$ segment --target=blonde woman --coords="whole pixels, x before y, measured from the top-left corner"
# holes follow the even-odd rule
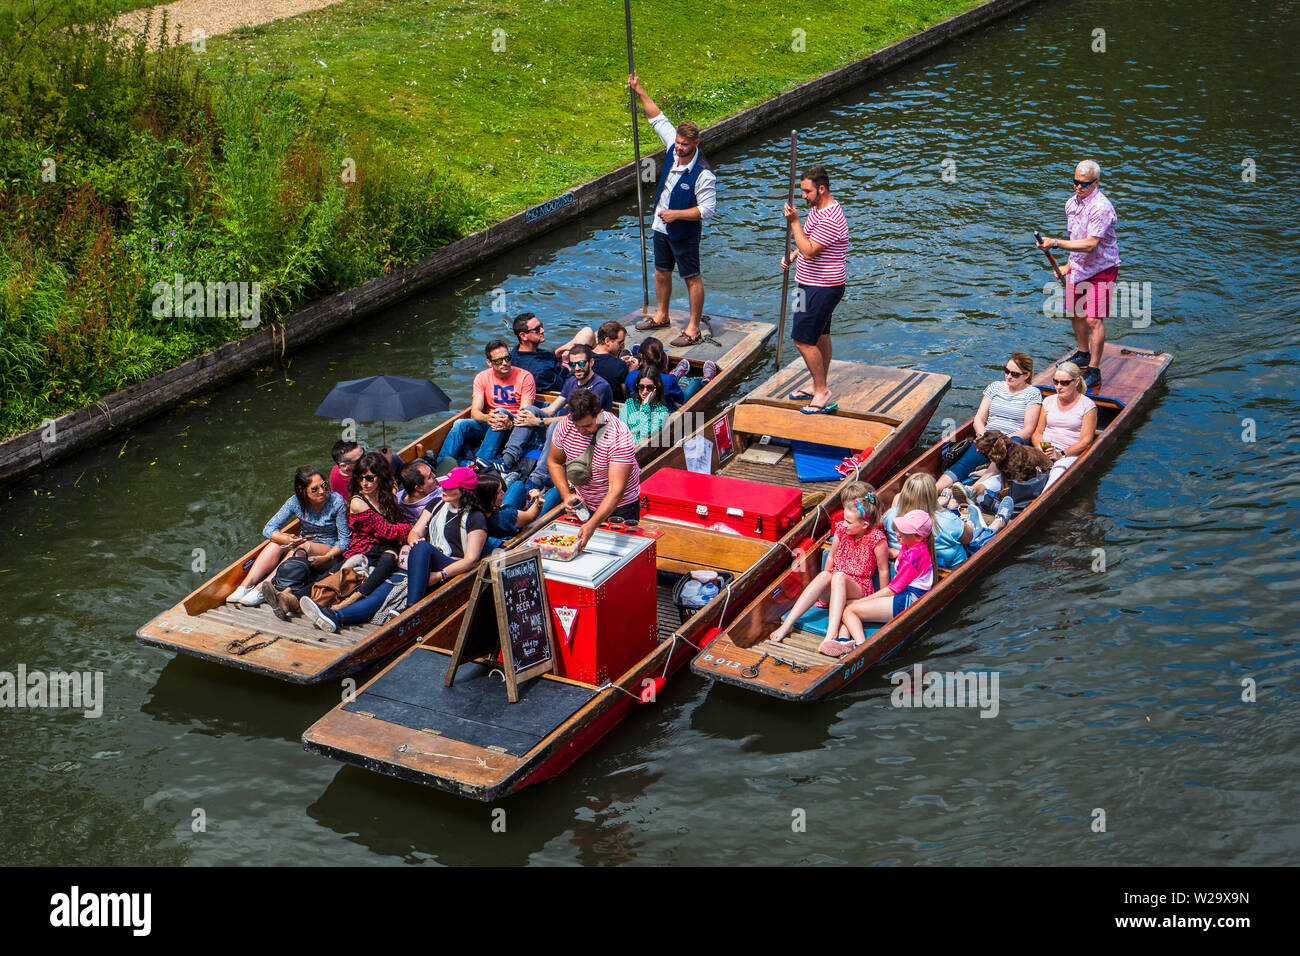
[[[936,481],[931,475],[919,472],[908,476],[890,508],[883,517],[883,524],[889,544],[891,558],[896,558],[900,548],[896,527],[897,516],[918,510],[930,515],[933,531],[930,541],[935,565],[944,569],[953,569],[963,563],[967,556],[965,545],[971,541],[975,533],[973,525],[952,511],[939,507]]]
[[[1039,448],[1054,462],[1045,489],[1052,485],[1064,472],[1095,440],[1098,413],[1096,403],[1086,396],[1084,375],[1079,366],[1071,362],[1063,362],[1057,366],[1053,380],[1057,392],[1043,401],[1043,413],[1033,435],[1034,446]]]

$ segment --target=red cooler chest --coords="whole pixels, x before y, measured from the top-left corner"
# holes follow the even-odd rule
[[[797,488],[789,488],[722,476],[697,473],[679,469],[662,468],[640,482],[647,517],[661,516],[707,527],[719,523],[748,536],[774,541],[783,536],[801,517],[802,492]]]

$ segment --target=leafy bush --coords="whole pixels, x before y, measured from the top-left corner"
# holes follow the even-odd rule
[[[6,437],[167,369],[245,333],[238,315],[189,315],[177,308],[155,316],[156,283],[260,282],[260,319],[282,319],[318,295],[348,288],[423,256],[482,224],[483,205],[454,177],[396,162],[364,143],[350,144],[326,132],[291,94],[235,75],[209,79],[185,48],[169,42],[166,19],[130,37],[115,37],[103,4],[27,0],[0,13],[0,382],[0,437]],[[341,180],[345,158],[355,163],[355,183]]]

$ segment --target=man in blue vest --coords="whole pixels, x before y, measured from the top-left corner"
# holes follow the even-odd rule
[[[699,247],[702,221],[712,218],[716,205],[716,177],[699,148],[700,132],[698,125],[688,121],[675,128],[640,85],[637,73],[629,75],[628,86],[640,97],[646,116],[668,150],[658,183],[653,224],[656,306],[655,316],[637,323],[636,329],[646,331],[671,325],[669,306],[674,265],[687,285],[690,309],[688,322],[683,334],[669,343],[671,347],[684,348],[699,342],[704,300],[704,289],[699,260]]]

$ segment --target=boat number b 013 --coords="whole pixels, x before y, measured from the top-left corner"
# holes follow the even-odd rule
[[[174,625],[168,621],[164,620],[158,622],[159,629],[164,631],[173,630],[179,633],[183,633],[187,634],[193,632],[193,627],[189,625]]]
[[[712,661],[721,666],[729,667],[735,669],[742,667],[742,662],[716,657],[706,652],[703,658],[704,661]]]

